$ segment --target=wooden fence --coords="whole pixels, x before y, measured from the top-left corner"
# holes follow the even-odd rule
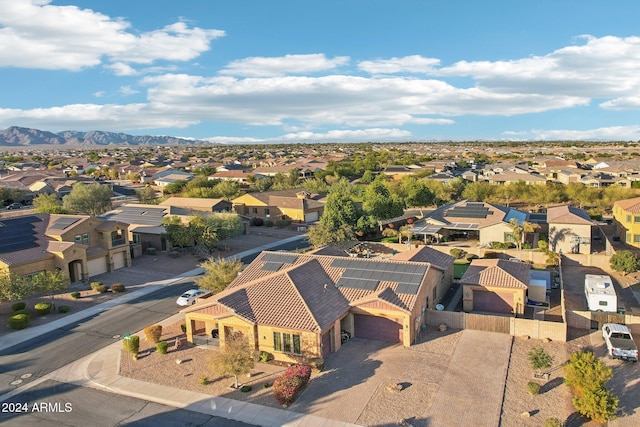
[[[566,342],[567,336],[567,324],[562,322],[552,322],[540,320],[526,319],[472,313],[428,310],[426,321],[428,325],[437,326],[443,323],[449,327],[459,329],[470,329],[509,334],[513,336],[527,336],[537,339],[550,339],[554,341]]]

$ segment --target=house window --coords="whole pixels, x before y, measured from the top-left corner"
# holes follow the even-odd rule
[[[277,332],[273,332],[274,347],[274,351],[277,351],[299,355],[301,354],[301,336],[298,334],[294,334]]]
[[[84,233],[82,236],[82,240],[83,244],[89,244],[89,237],[88,233]]]
[[[124,244],[125,242],[124,234],[122,230],[116,230],[111,233],[112,246],[116,246]]]
[[[634,218],[634,222],[636,223],[640,223],[640,216],[635,216]]]
[[[640,243],[640,235],[634,235],[633,238],[633,242],[636,243]]]
[[[626,215],[626,222],[630,223],[632,220],[632,216],[630,215]]]
[[[252,212],[253,214],[257,214],[258,212],[258,210],[255,206],[253,209],[252,207]]]
[[[89,237],[88,233],[83,233],[85,234],[79,234],[74,236],[74,242],[80,244],[88,244],[89,242]]]
[[[75,235],[74,238],[74,242],[80,244],[82,243],[82,235]]]
[[[141,242],[141,238],[140,234],[136,233],[133,233],[132,237],[133,239],[133,243],[140,244]]]
[[[270,215],[270,211],[269,208],[265,208],[264,211],[265,215]]]

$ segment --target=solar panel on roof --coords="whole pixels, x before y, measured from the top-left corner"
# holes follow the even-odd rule
[[[370,290],[372,291],[376,289],[379,283],[378,281],[366,280],[357,279],[351,278],[341,278],[336,285],[339,287],[341,287],[353,289]]]
[[[271,262],[275,262],[286,263],[290,264],[294,263],[298,256],[294,254],[280,253],[265,253],[262,259],[264,261]]]
[[[417,294],[419,287],[413,284],[405,283],[399,283],[396,289],[396,293],[399,293],[413,295]]]
[[[80,218],[76,218],[62,217],[64,218],[59,218],[49,227],[50,229],[59,230],[63,230],[80,220]]]
[[[262,267],[261,269],[267,271],[278,271],[281,267],[283,264],[284,263],[272,262],[265,262]]]

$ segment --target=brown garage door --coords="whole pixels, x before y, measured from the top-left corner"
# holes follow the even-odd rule
[[[511,314],[513,311],[513,294],[505,292],[500,293],[480,290],[473,290],[473,310],[492,313],[498,313]]]
[[[354,315],[354,336],[360,338],[372,339],[396,343],[401,342],[402,325],[389,319],[383,317],[364,315]]]

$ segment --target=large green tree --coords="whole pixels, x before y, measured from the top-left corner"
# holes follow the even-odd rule
[[[157,195],[155,190],[150,186],[146,186],[143,188],[136,190],[136,196],[140,203],[147,204],[155,204],[157,201]]]
[[[633,252],[627,250],[623,250],[617,252],[610,257],[610,265],[613,270],[627,274],[635,272],[640,269],[640,257]]]
[[[38,213],[57,214],[62,214],[66,213],[61,200],[54,194],[41,194],[33,200],[34,211]]]
[[[215,259],[211,258],[199,265],[204,269],[204,275],[200,276],[196,281],[200,288],[209,290],[215,293],[223,291],[238,275],[242,268],[242,262],[238,260],[226,260],[221,258]]]
[[[81,214],[87,214],[93,216],[97,216],[102,214],[111,209],[111,199],[113,192],[110,186],[96,183],[88,184],[82,183],[78,183],[73,186],[71,193],[63,198],[63,205],[64,209],[72,213]]]
[[[376,220],[383,220],[402,216],[404,209],[404,203],[398,196],[392,196],[387,186],[382,182],[376,180],[368,186],[365,191],[365,195],[363,205],[363,209]]]
[[[354,194],[353,189],[348,180],[342,178],[333,185],[327,197],[323,214],[320,220],[321,225],[325,226],[330,230],[336,230],[345,225],[351,228],[355,226],[361,214],[354,200]]]

